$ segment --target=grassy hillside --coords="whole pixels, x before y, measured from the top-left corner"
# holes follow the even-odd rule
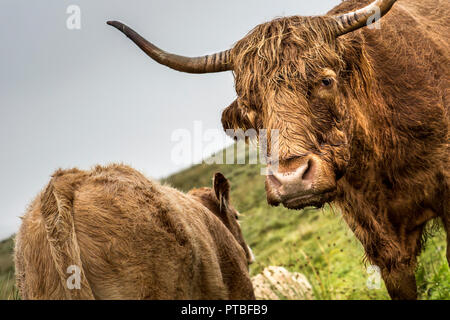
[[[264,176],[260,175],[260,167],[256,165],[211,165],[201,164],[167,178],[165,182],[185,192],[194,187],[210,186],[213,173],[220,170],[232,183],[232,203],[242,213],[241,224],[246,239],[255,254],[257,262],[250,267],[252,275],[259,273],[265,267],[270,265],[283,266],[291,272],[299,272],[305,274],[313,286],[316,299],[390,299],[382,281],[380,290],[369,290],[366,283],[369,277],[363,260],[364,256],[363,249],[340,216],[339,211],[328,206],[320,210],[310,208],[300,211],[292,211],[281,207],[275,208],[267,206],[264,185]],[[429,230],[434,234],[428,240],[424,251],[421,256],[416,276],[421,299],[450,299],[450,272],[445,255],[446,246],[445,233],[442,227],[438,225]]]
[[[232,182],[232,202],[243,215],[241,222],[245,238],[254,251],[257,261],[251,268],[252,275],[259,273],[265,267],[270,265],[283,266],[290,271],[304,273],[313,286],[316,299],[389,299],[388,295],[382,281],[380,290],[369,290],[366,285],[369,275],[366,271],[363,259],[363,249],[341,218],[338,211],[328,207],[321,210],[307,209],[300,211],[293,211],[282,208],[271,208],[266,203],[264,187],[264,178],[260,173],[260,167],[255,165],[203,165],[198,165],[169,177],[163,181],[186,192],[193,187],[210,186],[213,174],[217,171],[222,172]],[[444,230],[440,227],[433,230],[434,236],[428,239],[425,250],[421,256],[417,274],[417,280],[421,299],[450,299],[450,271],[445,257],[446,243]],[[12,289],[12,279],[13,268],[11,256],[13,242],[9,239],[0,243],[0,299],[15,298]]]

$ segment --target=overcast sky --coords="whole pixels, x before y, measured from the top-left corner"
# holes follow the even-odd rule
[[[225,1],[207,0],[82,0],[63,1],[59,0],[0,0],[0,240],[16,232],[22,215],[29,203],[48,181],[52,172],[58,168],[78,167],[86,170],[97,163],[123,162],[141,170],[150,177],[159,178],[179,170],[187,165],[173,162],[171,154],[177,142],[170,139],[177,129],[193,131],[195,121],[201,121],[203,132],[209,129],[221,129],[220,119],[221,111],[235,99],[232,72],[203,75],[190,75],[173,71],[152,61],[123,35],[104,23],[108,20],[119,20],[126,23],[163,49],[188,56],[196,56],[227,49],[258,24],[279,16],[292,15],[316,15],[324,13],[340,2],[336,0],[229,0]],[[81,30],[69,30],[65,24],[70,15],[65,12],[70,5],[78,5],[81,10]],[[212,147],[218,150],[232,142],[224,137]]]

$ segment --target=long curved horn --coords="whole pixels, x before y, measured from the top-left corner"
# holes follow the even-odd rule
[[[224,51],[210,55],[199,57],[188,57],[172,54],[160,49],[145,39],[132,29],[122,23],[115,21],[108,21],[107,24],[113,26],[123,33],[145,52],[146,54],[159,63],[169,67],[170,68],[183,72],[192,73],[211,73],[232,70],[232,65],[230,57],[230,50]]]
[[[369,5],[365,7],[355,11],[347,13],[342,15],[334,16],[338,23],[338,32],[337,36],[340,36],[356,30],[367,25],[369,18],[373,17],[379,11],[381,16],[376,18],[382,18],[391,8],[397,0],[376,0]]]

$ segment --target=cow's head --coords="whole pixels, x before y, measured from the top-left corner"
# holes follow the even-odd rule
[[[212,188],[206,188],[194,189],[189,192],[190,195],[196,198],[215,215],[219,218],[221,222],[225,225],[244,250],[248,264],[254,263],[254,257],[250,248],[245,241],[238,221],[239,217],[239,213],[235,210],[230,201],[230,184],[229,182],[222,173],[215,173],[213,180],[213,184]]]
[[[349,111],[353,114],[358,113],[353,110],[359,99],[355,93],[362,87],[370,87],[371,69],[359,42],[350,37],[344,41],[338,37],[363,27],[378,11],[383,17],[390,9],[396,0],[378,0],[363,9],[337,16],[299,17],[280,18],[258,26],[230,50],[202,57],[191,58],[170,54],[156,47],[129,28],[118,22],[107,22],[123,32],[153,59],[176,70],[193,73],[205,73],[232,70],[235,76],[238,97],[223,113],[222,122],[225,129],[265,129],[278,132],[278,170],[267,176],[266,187],[268,202],[273,205],[282,204],[287,207],[296,209],[311,205],[320,206],[334,198],[338,179],[345,173],[350,155]]]

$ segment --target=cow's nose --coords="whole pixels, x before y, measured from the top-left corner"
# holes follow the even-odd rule
[[[304,164],[299,167],[294,171],[283,172],[277,171],[271,173],[273,174],[269,176],[273,183],[277,188],[288,187],[292,187],[293,185],[297,185],[304,191],[311,189],[313,178],[314,163],[313,159],[308,159]]]
[[[315,177],[317,169],[317,165],[315,159],[312,157],[306,157],[302,158],[295,158],[284,161],[280,161],[277,168],[269,167],[269,174],[267,178],[267,188],[275,203],[276,202],[281,202],[292,196],[306,195],[312,192]]]

